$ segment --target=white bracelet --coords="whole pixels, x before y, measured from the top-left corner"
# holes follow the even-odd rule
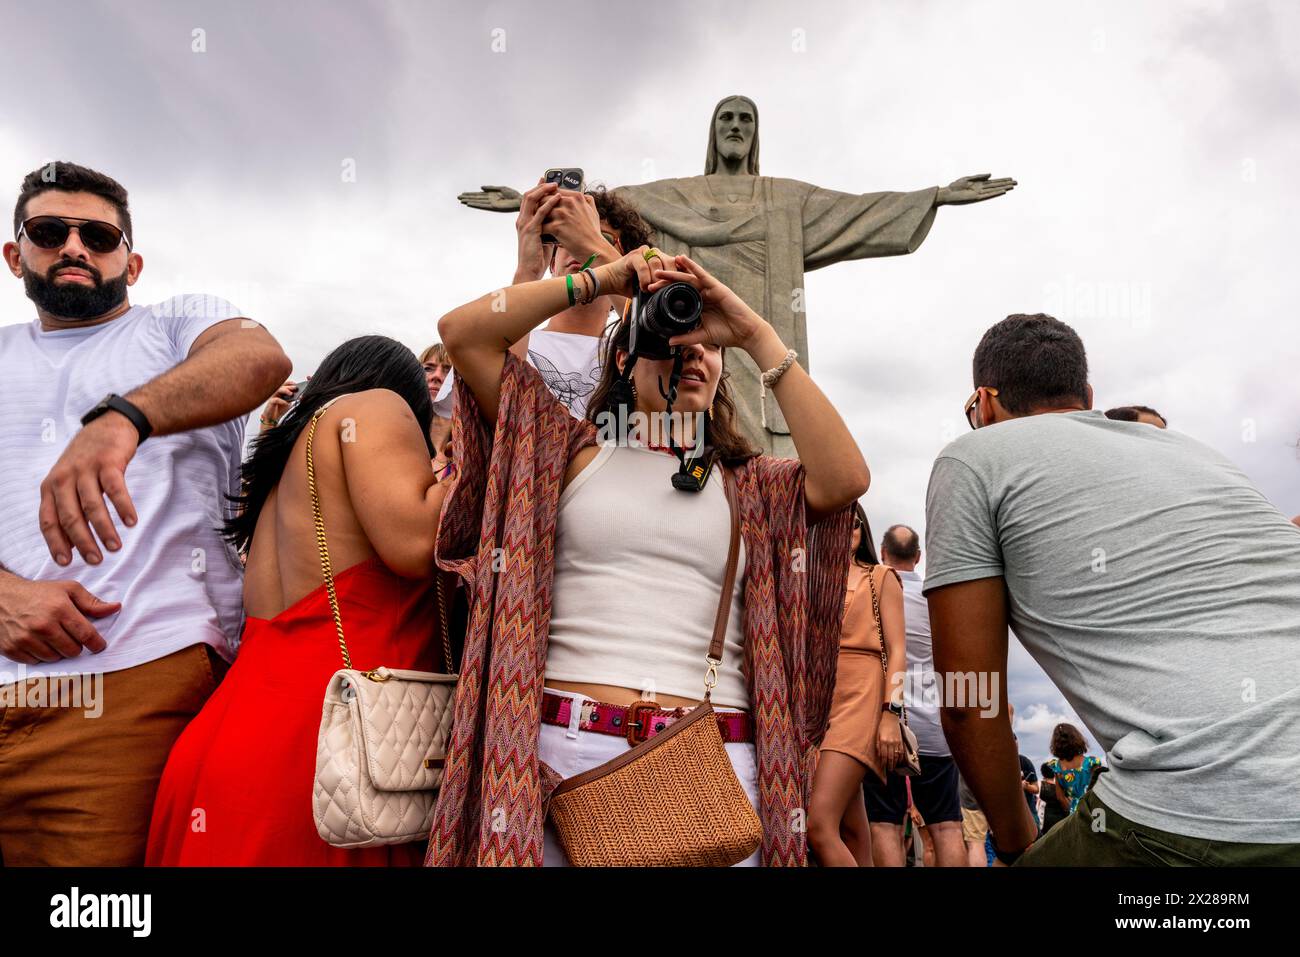
[[[795,350],[790,349],[781,363],[775,367],[762,373],[761,382],[765,389],[772,389],[799,356]]]

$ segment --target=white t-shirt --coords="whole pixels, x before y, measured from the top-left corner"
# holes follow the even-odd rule
[[[908,725],[916,735],[919,754],[947,757],[951,753],[941,726],[939,711],[942,700],[934,669],[932,640],[927,601],[922,594],[922,577],[914,571],[897,570],[903,589],[906,630],[907,671],[904,688]]]
[[[600,375],[599,337],[576,333],[562,333],[536,329],[530,335],[528,345],[528,360],[538,371],[549,389],[578,418],[586,418],[587,404],[599,381]]]
[[[549,389],[577,418],[586,419],[587,403],[599,382],[601,358],[599,348],[601,337],[575,333],[563,333],[540,329],[530,332],[528,344],[528,363],[537,369]],[[449,419],[454,411],[452,399],[455,372],[447,376],[434,402],[435,413]]]
[[[43,332],[39,320],[0,328],[0,447],[5,451],[0,474],[0,564],[18,577],[40,581],[72,579],[104,601],[121,601],[120,612],[90,621],[108,643],[104,652],[26,666],[0,656],[0,684],[45,675],[112,672],[155,660],[198,642],[210,644],[227,659],[233,659],[242,627],[242,569],[236,554],[217,531],[229,509],[224,495],[237,492],[244,417],[211,427],[165,436],[154,436],[142,443],[125,471],[125,481],[140,521],[132,528],[122,523],[108,503],[123,547],[116,552],[100,549],[103,559],[98,566],[87,565],[74,549],[68,567],[54,563],[39,527],[40,484],[80,427],[80,418],[108,393],[125,394],[185,361],[195,340],[208,327],[241,314],[231,303],[209,296],[185,295],[151,306],[134,306],[114,321],[91,327]]]

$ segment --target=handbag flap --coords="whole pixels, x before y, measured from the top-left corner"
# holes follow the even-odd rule
[[[452,717],[452,707],[457,675],[382,669],[390,678],[377,682],[356,671],[339,672],[349,677],[356,694],[354,702],[361,729],[362,746],[371,783],[379,791],[409,791],[434,789],[440,784]]]

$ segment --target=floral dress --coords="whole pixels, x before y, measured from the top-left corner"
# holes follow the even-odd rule
[[[1050,764],[1056,775],[1055,780],[1056,784],[1068,797],[1070,801],[1069,813],[1073,813],[1077,805],[1087,791],[1093,776],[1093,771],[1101,762],[1096,756],[1087,755],[1080,767],[1075,769],[1067,769],[1062,767],[1058,759],[1053,759]]]

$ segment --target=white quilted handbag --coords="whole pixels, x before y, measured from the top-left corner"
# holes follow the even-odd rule
[[[312,447],[316,425],[329,404],[315,412],[308,429],[306,449],[308,483],[321,565],[344,665],[327,684],[318,739],[312,809],[319,836],[333,847],[354,848],[425,840],[429,833],[452,720],[452,706],[458,677],[451,662],[450,636],[442,590],[443,578],[435,574],[446,674],[379,668],[366,671],[354,670],[345,640],[315,481]]]

